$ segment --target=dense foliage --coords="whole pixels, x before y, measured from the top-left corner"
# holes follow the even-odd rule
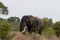
[[[42,34],[43,35],[47,36],[51,36],[56,34],[56,31],[53,29],[54,25],[53,27],[53,23],[52,19],[44,18],[43,17],[44,24],[44,28]]]
[[[0,14],[2,14],[7,15],[8,13],[8,7],[6,7],[1,1],[0,3]]]
[[[54,28],[56,32],[56,35],[59,36],[60,36],[60,21],[59,21],[54,24]]]
[[[7,21],[12,22],[20,22],[20,18],[18,17],[11,17],[7,19]]]
[[[0,38],[2,39],[6,39],[7,38],[9,33],[11,30],[9,23],[5,20],[1,20],[0,23]]]

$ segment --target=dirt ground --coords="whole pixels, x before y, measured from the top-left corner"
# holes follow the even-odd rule
[[[17,34],[10,40],[60,40],[60,39],[55,36],[49,37],[45,37],[40,35],[36,36],[38,35],[35,36],[31,35],[27,33],[28,34],[22,34],[19,32],[14,32]]]

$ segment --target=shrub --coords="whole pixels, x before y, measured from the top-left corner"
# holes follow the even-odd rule
[[[52,36],[56,34],[56,32],[52,27],[48,27],[43,30],[42,35],[47,36]]]
[[[2,20],[1,22],[0,20],[0,36],[1,40],[8,40],[12,38],[15,34],[11,35],[10,32],[11,32],[11,28],[9,24],[6,20]]]
[[[2,20],[4,21],[0,21],[0,37],[1,39],[5,39],[10,31],[10,27],[8,23],[9,22]]]
[[[54,28],[56,31],[56,35],[59,36],[60,36],[60,21],[59,21],[54,24]]]
[[[15,22],[9,22],[10,26],[12,31],[19,31],[19,30],[20,26],[19,28],[20,24],[21,23]]]

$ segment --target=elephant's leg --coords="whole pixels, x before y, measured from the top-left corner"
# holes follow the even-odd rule
[[[39,31],[39,34],[41,34],[41,31]]]
[[[40,28],[39,33],[40,34],[42,34],[43,28]]]
[[[31,33],[32,31],[32,27],[28,27],[28,32]]]

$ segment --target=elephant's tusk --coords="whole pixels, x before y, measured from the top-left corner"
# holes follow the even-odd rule
[[[25,26],[23,31],[20,33],[22,33],[26,32],[27,28],[27,26]]]

